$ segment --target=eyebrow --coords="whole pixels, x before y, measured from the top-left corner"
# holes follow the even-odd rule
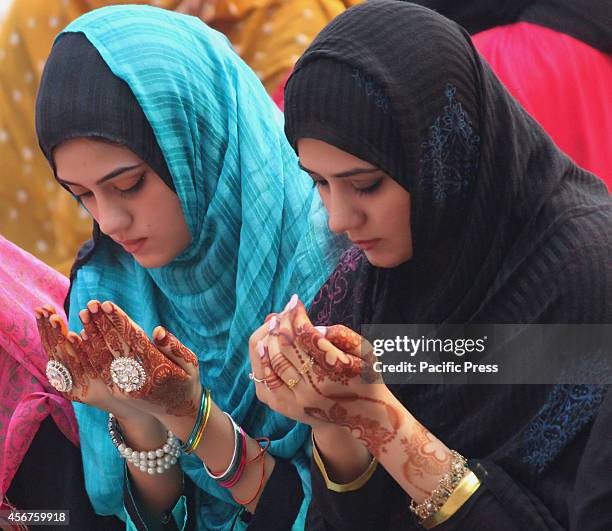
[[[332,177],[342,178],[349,177],[362,174],[368,174],[381,171],[380,168],[354,168],[349,170],[335,174],[332,174]],[[314,174],[318,175],[318,173],[305,167],[298,161],[298,166],[304,171],[310,174]]]
[[[97,185],[99,185],[120,175],[126,172],[137,168],[143,165],[145,163],[140,163],[135,165],[122,167],[116,169],[101,178],[94,183]],[[66,181],[58,177],[58,181],[63,184],[75,186],[79,186],[83,187],[82,184]]]

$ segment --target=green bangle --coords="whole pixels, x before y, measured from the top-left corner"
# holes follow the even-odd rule
[[[193,445],[202,425],[204,418],[204,413],[206,408],[207,402],[207,394],[202,385],[202,390],[201,401],[197,417],[193,428],[188,438],[186,443],[181,446],[181,450],[188,454],[193,451]]]

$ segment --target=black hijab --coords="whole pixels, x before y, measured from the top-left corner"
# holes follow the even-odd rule
[[[335,145],[384,169],[411,194],[414,258],[395,269],[379,269],[357,259],[358,267],[344,267],[342,282],[354,286],[353,294],[324,314],[334,324],[349,306],[351,319],[343,323],[358,330],[361,323],[612,323],[612,200],[601,180],[574,165],[503,87],[474,48],[468,33],[456,24],[422,7],[390,0],[380,0],[353,7],[328,24],[298,62],[285,90],[286,133],[294,148],[301,137],[316,138]],[[595,416],[607,388],[594,386],[496,385],[405,385],[392,388],[409,410],[431,431],[449,445],[470,456],[494,458],[521,477],[540,474]],[[580,395],[564,416],[558,415],[558,403],[567,404],[572,393]]]
[[[417,4],[427,7],[457,22],[473,34],[498,26],[521,22],[528,22],[540,25],[571,36],[605,53],[612,53],[612,9],[608,0],[451,0],[412,0]]]

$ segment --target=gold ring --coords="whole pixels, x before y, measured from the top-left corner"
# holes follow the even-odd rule
[[[289,389],[293,389],[299,382],[301,379],[301,377],[297,379],[292,378],[287,381],[286,383],[289,388]]]
[[[311,356],[299,369],[298,371],[300,375],[304,375],[308,373],[312,367],[314,363],[314,360]]]

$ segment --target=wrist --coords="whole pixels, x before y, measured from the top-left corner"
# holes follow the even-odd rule
[[[154,417],[150,415],[143,414],[142,416],[126,417],[116,417],[117,422],[125,436],[126,442],[129,446],[136,450],[149,450],[164,443],[167,437],[167,430],[165,426]]]

